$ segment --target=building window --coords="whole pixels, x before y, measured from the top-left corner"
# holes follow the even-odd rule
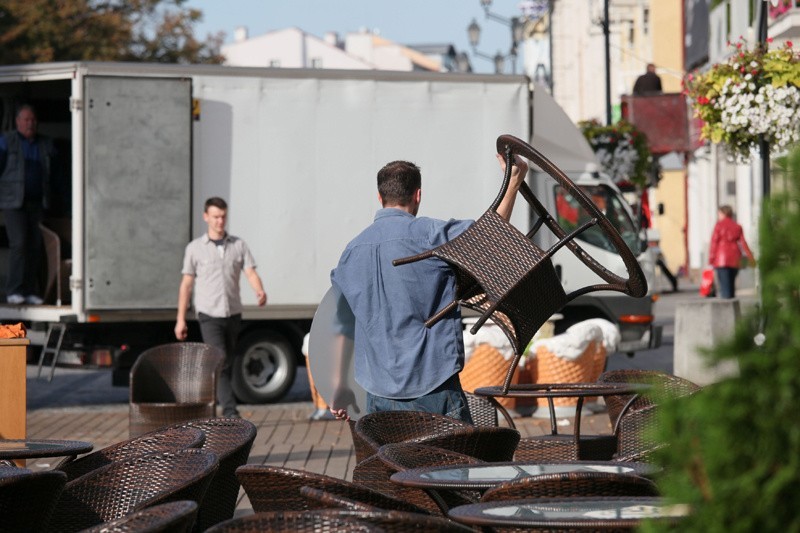
[[[280,66],[280,60],[278,59],[271,59],[269,62],[269,67],[274,68],[279,68]]]
[[[643,32],[645,35],[649,34],[649,24],[650,22],[649,17],[650,13],[649,12],[649,8],[644,8],[643,11],[642,22]]]
[[[322,63],[322,58],[318,57],[313,57],[315,58],[311,58],[311,68],[318,69],[319,69],[323,68]]]

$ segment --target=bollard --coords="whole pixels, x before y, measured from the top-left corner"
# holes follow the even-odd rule
[[[714,365],[708,365],[706,358],[699,349],[712,347],[721,341],[729,338],[733,335],[736,323],[740,316],[740,303],[737,298],[727,299],[708,298],[677,303],[675,312],[673,370],[674,375],[687,379],[699,385],[707,385],[738,374],[738,366],[735,361],[727,361]]]

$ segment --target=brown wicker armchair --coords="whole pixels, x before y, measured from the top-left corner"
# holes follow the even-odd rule
[[[50,527],[53,531],[73,532],[117,519],[149,506],[180,500],[192,500],[200,505],[219,463],[215,454],[196,449],[187,449],[182,451],[157,453],[116,462],[96,470],[67,483],[52,516]]]
[[[593,201],[560,170],[529,144],[511,135],[502,135],[497,140],[497,151],[506,155],[506,171],[499,194],[486,212],[466,231],[453,240],[427,252],[393,261],[396,266],[435,257],[447,262],[454,270],[457,282],[457,299],[430,317],[426,324],[432,326],[459,304],[482,314],[470,330],[474,335],[489,317],[504,331],[516,353],[501,389],[502,394],[508,394],[514,372],[527,345],[539,328],[555,313],[574,298],[593,291],[611,290],[637,297],[646,295],[647,284],[636,258],[613,225],[600,211]],[[521,232],[496,212],[509,186],[513,158],[516,154],[535,163],[566,190],[591,217],[586,222],[569,232],[560,226],[557,218],[549,213],[523,181],[519,191],[540,218],[527,235]],[[587,254],[574,238],[595,225],[604,233],[614,245],[630,276],[626,280],[610,271]],[[564,290],[550,258],[564,246],[605,282],[576,289],[568,294]],[[545,251],[531,240],[544,224],[556,238],[556,243]]]
[[[458,533],[474,531],[445,518],[398,511],[366,511],[324,510],[326,511],[304,512],[295,511],[260,513],[230,520],[209,529],[208,533],[253,533],[266,532],[273,533],[308,532],[369,532],[402,533],[423,531],[434,533]]]
[[[195,523],[198,506],[194,501],[184,500],[152,506],[130,514],[118,519],[83,530],[79,533],[188,533]]]
[[[238,468],[236,474],[256,513],[276,511],[304,511],[328,508],[329,504],[313,498],[308,498],[301,493],[301,487],[314,488],[362,505],[375,508],[423,513],[427,513],[423,509],[405,500],[396,498],[356,483],[306,471],[266,465],[247,464]]]
[[[350,426],[354,441],[357,462],[360,462],[377,452],[382,445],[392,443],[419,439],[446,433],[456,429],[472,428],[471,424],[442,415],[416,411],[384,411],[365,415]]]
[[[652,385],[656,390],[651,393],[638,395],[634,400],[633,395],[617,395],[604,397],[605,402],[612,425],[616,425],[620,415],[632,399],[633,403],[627,408],[635,410],[654,404],[659,396],[678,397],[690,394],[700,389],[700,386],[688,380],[664,372],[647,370],[631,369],[622,369],[603,372],[598,379],[598,383],[638,383]]]
[[[206,435],[201,449],[216,455],[219,461],[219,466],[212,478],[208,491],[214,496],[203,501],[198,511],[196,530],[202,531],[221,521],[232,518],[234,514],[239,490],[239,483],[236,476],[236,469],[247,462],[252,446],[257,434],[257,427],[248,420],[239,418],[212,418],[186,422],[183,426],[200,430]]]
[[[533,498],[580,497],[587,496],[659,496],[658,487],[650,480],[636,475],[599,472],[570,472],[554,474],[543,474],[503,483],[485,492],[481,498],[480,502]]]
[[[50,519],[59,497],[63,490],[67,480],[65,473],[50,471],[36,472],[23,468],[8,466],[0,466],[0,530],[9,532],[16,531],[43,532],[49,530],[48,526]]]
[[[222,351],[207,344],[186,342],[161,345],[148,349],[138,357],[130,372],[129,435],[133,437],[179,422],[216,416],[216,383],[224,358]]]
[[[188,448],[198,448],[205,442],[205,434],[200,429],[185,427],[173,427],[160,429],[107,447],[83,456],[75,460],[65,460],[54,468],[65,473],[70,481],[113,462],[158,452],[176,451]]]

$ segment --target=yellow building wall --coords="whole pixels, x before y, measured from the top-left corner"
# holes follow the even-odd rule
[[[662,80],[662,90],[668,94],[682,91],[683,67],[683,37],[682,10],[683,0],[650,0],[650,31],[652,38],[653,61]],[[685,235],[687,224],[686,215],[685,174],[684,170],[663,171],[655,197],[664,207],[664,214],[653,216],[653,226],[659,230],[661,248],[670,270],[677,274],[678,269],[688,263]]]

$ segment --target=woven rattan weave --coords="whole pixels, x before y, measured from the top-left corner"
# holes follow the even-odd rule
[[[485,492],[481,499],[482,502],[502,500],[532,498],[545,498],[589,496],[659,496],[656,485],[650,480],[636,475],[595,472],[569,472],[554,474],[543,474],[503,483]]]
[[[79,533],[186,533],[190,531],[195,523],[198,506],[194,501],[184,500],[152,506],[132,513],[124,517],[83,530]]]
[[[49,531],[48,524],[54,508],[66,483],[66,475],[61,472],[50,471],[36,472],[27,469],[10,466],[0,466],[0,531],[18,531],[41,532]]]

